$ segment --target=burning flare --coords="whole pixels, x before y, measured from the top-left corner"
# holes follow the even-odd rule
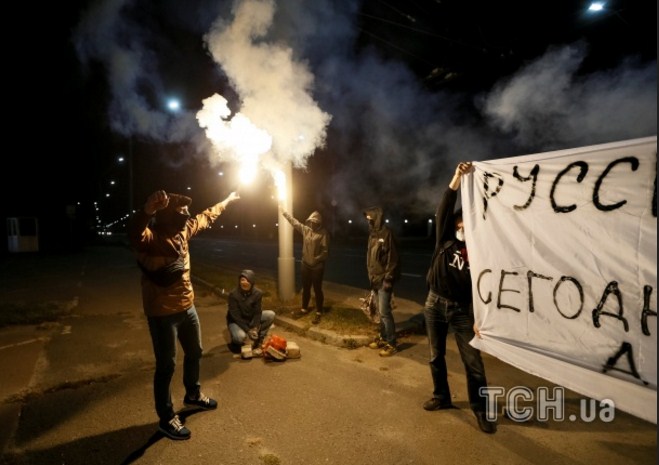
[[[203,107],[197,114],[197,118],[201,127],[206,128],[206,135],[221,154],[225,154],[241,164],[241,178],[244,172],[246,178],[254,178],[260,157],[272,148],[272,137],[268,132],[255,126],[244,114],[237,113],[232,117],[225,98],[217,94],[203,100]]]

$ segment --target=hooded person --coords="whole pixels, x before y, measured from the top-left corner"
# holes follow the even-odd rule
[[[154,220],[154,229],[166,235],[174,235],[184,229],[188,219],[190,219],[189,207],[193,201],[190,197],[180,194],[168,193],[169,201],[168,206],[156,212]]]
[[[262,309],[263,291],[255,286],[256,281],[254,271],[245,268],[238,276],[238,284],[229,294],[228,299],[227,324],[231,339],[230,345],[233,351],[242,346],[247,346],[257,356],[261,354],[261,345],[274,321],[275,315],[274,311]]]
[[[487,387],[485,368],[480,352],[469,343],[475,337],[473,305],[472,283],[467,246],[464,233],[464,221],[461,209],[455,209],[462,177],[473,171],[473,164],[469,162],[461,162],[456,168],[453,176],[438,203],[435,214],[436,234],[435,250],[426,277],[428,292],[424,306],[424,316],[429,348],[429,363],[433,387],[432,397],[422,405],[426,411],[448,410],[453,408],[446,358],[446,345],[448,333],[453,333],[465,369],[469,404],[477,420],[479,428],[485,433],[492,434],[497,431],[496,421],[490,419],[487,414],[487,399],[480,392]]]
[[[397,239],[391,230],[384,224],[383,211],[381,207],[370,207],[363,210],[364,217],[368,220],[369,230],[367,249],[367,261],[366,266],[371,290],[377,294],[377,306],[380,317],[379,334],[369,346],[373,349],[380,349],[379,355],[385,357],[393,355],[397,352],[397,342],[394,318],[392,312],[392,300],[394,283],[400,278],[400,261],[398,251]]]
[[[295,230],[301,234],[303,240],[302,247],[301,273],[302,289],[302,305],[300,313],[304,314],[308,313],[312,287],[314,291],[316,310],[311,323],[319,324],[324,308],[324,302],[323,281],[326,261],[329,253],[329,234],[323,226],[322,215],[317,211],[313,211],[303,223],[296,219],[282,208],[282,216],[292,225]]]
[[[128,230],[129,241],[140,269],[143,310],[146,316],[155,357],[155,371],[153,385],[155,409],[159,418],[158,429],[170,439],[182,440],[190,438],[191,432],[182,422],[176,413],[172,402],[170,384],[175,371],[177,340],[184,352],[183,379],[185,390],[183,401],[185,405],[208,410],[217,408],[217,402],[202,393],[200,383],[200,361],[202,356],[201,329],[200,321],[194,304],[195,296],[191,280],[189,240],[212,225],[230,203],[238,199],[238,194],[232,193],[225,199],[192,217],[188,211],[193,199],[186,196],[158,190],[150,195],[142,208],[132,216]]]

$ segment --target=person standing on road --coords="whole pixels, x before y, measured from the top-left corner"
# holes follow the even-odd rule
[[[243,347],[247,346],[252,354],[258,356],[262,355],[261,345],[274,321],[275,317],[275,312],[271,310],[262,310],[262,302],[263,292],[255,286],[255,273],[251,270],[243,270],[239,276],[238,285],[229,293],[228,300],[227,325],[231,338],[232,347]]]
[[[471,162],[458,163],[454,174],[438,205],[436,212],[436,245],[426,279],[429,290],[424,307],[424,315],[430,351],[430,367],[433,384],[433,397],[424,403],[423,408],[430,411],[454,408],[452,403],[445,357],[447,335],[450,327],[453,331],[466,372],[469,402],[482,431],[491,434],[496,432],[496,423],[487,419],[486,412],[486,397],[479,395],[479,389],[487,386],[485,371],[480,351],[468,344],[475,337],[471,278],[461,209],[454,211],[462,176],[472,171],[473,167]]]
[[[379,334],[369,346],[373,349],[380,349],[379,355],[383,357],[392,356],[398,351],[396,333],[392,307],[393,288],[394,284],[400,277],[400,265],[397,240],[394,234],[384,223],[382,209],[378,207],[370,207],[362,211],[369,224],[369,233],[367,249],[367,270],[371,290],[377,293],[377,305],[380,316]]]
[[[190,438],[192,432],[182,424],[173,407],[170,387],[176,364],[177,338],[184,352],[183,379],[185,394],[183,401],[186,406],[210,410],[217,408],[217,402],[202,393],[199,380],[202,349],[200,321],[194,304],[195,297],[191,281],[190,258],[188,241],[198,233],[210,227],[231,202],[240,198],[234,191],[225,199],[193,217],[190,216],[189,209],[192,199],[183,195],[167,193],[160,189],[149,196],[143,208],[132,217],[128,232],[130,243],[142,272],[141,282],[143,307],[147,319],[155,357],[155,369],[153,388],[156,412],[159,418],[159,430],[171,439],[182,440]]]
[[[304,314],[309,313],[309,305],[312,286],[314,291],[316,310],[311,324],[319,324],[323,313],[324,295],[322,286],[325,266],[329,251],[329,234],[323,226],[322,215],[317,211],[313,211],[303,224],[283,209],[281,215],[303,236],[301,268],[302,292],[302,307],[300,312]]]

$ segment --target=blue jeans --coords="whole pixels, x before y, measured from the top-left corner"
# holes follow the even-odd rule
[[[378,311],[380,315],[380,327],[379,325],[380,336],[385,342],[395,347],[397,342],[396,339],[396,335],[395,324],[393,316],[391,303],[393,292],[392,287],[386,290],[383,288],[377,289],[378,303]]]
[[[259,335],[259,340],[262,342],[275,319],[275,312],[270,310],[263,310],[261,315]],[[237,345],[242,345],[248,334],[236,323],[229,323],[228,327],[231,337],[231,343]]]
[[[151,317],[147,318],[155,357],[155,373],[153,383],[155,406],[158,417],[162,420],[169,421],[174,415],[170,385],[175,369],[177,348],[176,344],[177,338],[184,352],[183,375],[183,382],[187,396],[196,397],[200,391],[199,377],[200,373],[200,362],[202,354],[201,332],[199,319],[195,307],[193,306],[186,311],[163,317]]]
[[[472,305],[464,305],[444,299],[433,291],[429,291],[424,308],[424,314],[430,350],[430,367],[434,387],[433,397],[447,403],[451,403],[451,398],[445,357],[446,353],[446,341],[449,329],[453,330],[457,344],[466,372],[469,401],[471,409],[476,412],[485,412],[485,397],[479,396],[479,388],[488,386],[480,351],[472,347],[469,342],[475,335],[473,328],[474,323]]]

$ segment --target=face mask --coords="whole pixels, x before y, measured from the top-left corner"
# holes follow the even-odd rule
[[[190,218],[190,215],[183,214],[179,213],[177,213],[174,218],[172,222],[172,226],[177,230],[182,230],[184,229],[188,219]]]
[[[458,241],[463,242],[465,241],[465,235],[464,230],[463,228],[459,228],[461,229],[456,230],[455,236]]]

